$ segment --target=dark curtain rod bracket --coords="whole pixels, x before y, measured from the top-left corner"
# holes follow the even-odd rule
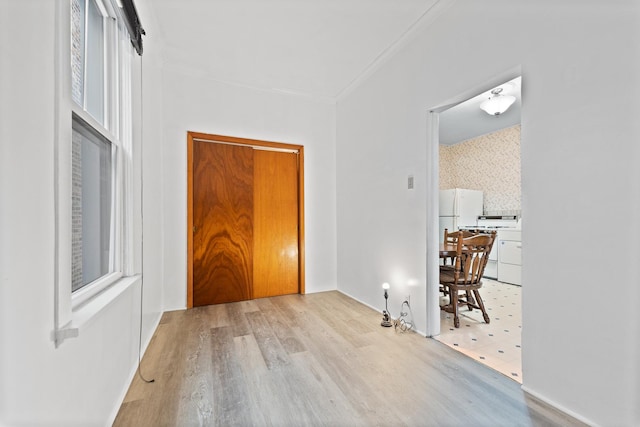
[[[131,42],[137,53],[141,56],[143,52],[143,47],[142,36],[146,34],[142,26],[133,0],[121,0],[122,8],[124,13],[125,21],[130,37]]]

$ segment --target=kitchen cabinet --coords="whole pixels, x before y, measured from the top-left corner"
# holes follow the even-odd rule
[[[488,258],[487,264],[486,264],[483,276],[484,277],[492,279],[497,279],[498,275],[498,242],[496,241],[493,246]]]
[[[521,230],[514,230],[498,230],[498,280],[500,281],[517,285],[521,285],[522,247]]]

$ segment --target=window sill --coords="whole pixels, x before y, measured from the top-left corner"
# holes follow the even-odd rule
[[[94,321],[98,315],[128,289],[138,283],[141,279],[141,275],[135,275],[121,278],[113,284],[102,291],[72,311],[72,320],[66,325],[54,332],[54,340],[58,345],[66,339],[79,336],[80,332]]]
[[[84,305],[115,284],[123,277],[121,272],[115,272],[106,275],[87,285],[76,291],[72,292],[72,311],[77,311]]]

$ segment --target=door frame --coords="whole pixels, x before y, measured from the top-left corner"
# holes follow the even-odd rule
[[[187,136],[187,226],[186,230],[187,238],[187,281],[186,304],[187,308],[193,308],[193,166],[194,162],[193,155],[193,146],[195,141],[245,146],[249,146],[258,149],[297,153],[298,157],[298,294],[305,294],[305,265],[304,238],[305,234],[304,219],[304,146],[299,145],[276,142],[210,134],[188,131]]]
[[[427,205],[426,214],[426,276],[426,319],[427,323],[425,333],[426,337],[434,337],[440,334],[441,329],[439,299],[439,197],[439,136],[440,132],[439,115],[444,111],[477,95],[500,85],[518,76],[523,76],[522,67],[519,65],[496,75],[492,79],[470,88],[441,104],[427,110],[426,117],[426,136],[427,152],[426,165],[428,169],[426,180],[426,201]]]

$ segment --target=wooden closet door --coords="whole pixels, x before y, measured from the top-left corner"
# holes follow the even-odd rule
[[[254,150],[250,147],[195,141],[193,147],[193,306],[198,306],[252,299],[253,276],[254,208]]]
[[[257,298],[299,293],[299,268],[298,181],[298,156],[294,153],[256,150],[254,154],[254,232],[253,297]]]

